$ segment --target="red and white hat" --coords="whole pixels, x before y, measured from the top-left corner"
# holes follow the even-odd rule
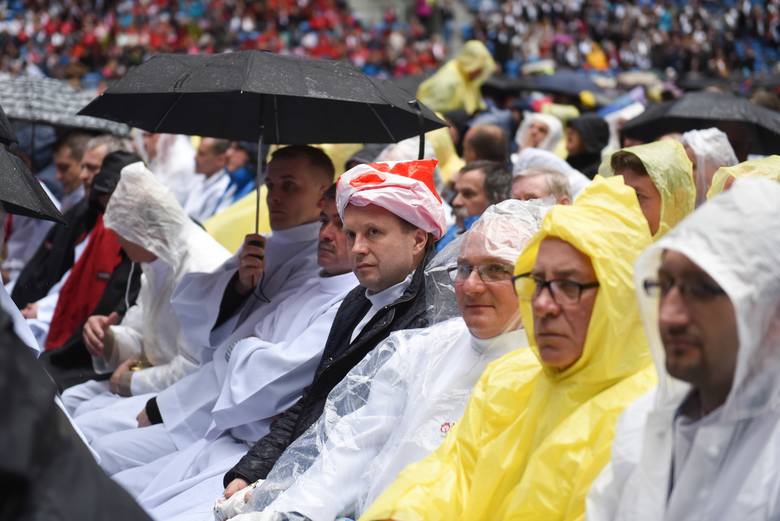
[[[348,204],[359,206],[375,205],[381,207],[417,227],[431,234],[438,240],[446,231],[446,218],[441,199],[436,190],[433,175],[438,161],[431,159],[393,162],[380,162],[358,165],[341,175],[337,183],[336,204],[341,219]]]

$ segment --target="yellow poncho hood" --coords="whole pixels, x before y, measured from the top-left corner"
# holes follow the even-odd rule
[[[733,166],[719,168],[714,175],[711,185],[706,195],[707,200],[725,191],[726,185],[730,178],[738,179],[742,177],[761,177],[780,182],[780,156],[773,155],[761,159],[746,161]]]
[[[573,206],[554,206],[545,217],[541,229],[518,259],[516,273],[531,271],[541,242],[547,237],[559,237],[589,256],[600,284],[581,358],[564,372],[542,367],[532,354],[539,356],[532,340],[532,350],[511,353],[490,366],[477,385],[462,421],[457,425],[440,448],[422,462],[408,467],[361,519],[432,520],[470,520],[507,519],[528,520],[581,519],[584,515],[584,500],[592,481],[609,460],[615,424],[623,409],[655,384],[656,378],[638,310],[632,276],[634,260],[652,241],[633,190],[623,184],[622,178],[596,179],[580,196]],[[529,339],[533,339],[533,323],[530,303],[521,303],[521,314]]]
[[[674,140],[661,140],[656,142],[620,149],[623,151],[632,153],[639,158],[659,192],[662,200],[660,225],[653,238],[658,239],[681,221],[695,209],[696,193],[692,165],[682,145]],[[610,165],[611,155],[604,159],[599,169],[600,174],[606,176],[615,175]]]

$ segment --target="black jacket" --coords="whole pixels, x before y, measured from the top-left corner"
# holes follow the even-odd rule
[[[115,521],[145,521],[150,519],[128,494],[102,471],[54,400],[54,385],[39,366],[32,352],[14,333],[11,319],[0,310],[0,393],[3,397],[0,407],[3,427],[0,431],[0,519],[21,519],[33,521],[102,521],[108,519]]]
[[[74,264],[74,250],[80,239],[86,235],[94,226],[99,214],[94,207],[90,206],[86,197],[64,214],[67,225],[56,224],[49,232],[41,245],[21,272],[13,289],[11,296],[18,308],[23,309],[27,304],[36,302],[47,295],[49,291]]]
[[[301,398],[272,423],[269,433],[257,442],[249,451],[224,477],[225,486],[235,478],[241,478],[250,483],[265,478],[285,449],[311,426],[322,414],[327,396],[336,384],[340,382],[353,367],[394,331],[428,326],[428,319],[425,294],[424,262],[416,271],[410,285],[398,300],[378,312],[365,326],[354,342],[349,343],[353,330],[370,309],[370,302],[365,296],[365,288],[360,286],[352,290],[344,299],[334,319],[321,360],[311,384],[305,389]]]

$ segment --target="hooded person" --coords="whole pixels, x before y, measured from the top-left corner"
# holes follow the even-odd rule
[[[709,128],[702,130],[693,130],[686,132],[682,135],[682,141],[686,152],[693,165],[694,175],[697,195],[696,206],[703,204],[706,200],[706,195],[712,183],[714,174],[719,168],[737,165],[738,160],[726,134],[717,128]]]
[[[222,476],[255,441],[266,434],[272,418],[294,403],[301,391],[311,380],[338,307],[347,293],[358,284],[352,271],[346,241],[336,209],[335,187],[323,196],[318,257],[319,275],[293,291],[279,294],[277,306],[256,324],[253,335],[245,338],[231,337],[217,347],[211,361],[148,401],[139,418],[139,426],[104,436],[93,444],[104,469],[143,502],[147,496],[174,497],[210,477],[216,477],[215,493],[219,492]],[[144,493],[147,487],[155,493]]]
[[[711,185],[706,195],[708,200],[730,189],[735,180],[742,178],[764,178],[780,182],[780,156],[773,155],[759,159],[746,161],[730,167],[723,167],[717,170],[712,179]]]
[[[395,477],[403,467],[424,457],[438,446],[451,427],[459,421],[471,390],[487,365],[512,350],[527,346],[527,340],[520,326],[518,306],[510,279],[515,259],[538,229],[544,208],[533,203],[506,201],[490,207],[460,242],[457,265],[446,267],[455,279],[454,288],[462,316],[423,329],[395,332],[360,362],[329,395],[323,416],[285,451],[266,480],[251,492],[252,499],[245,508],[243,494],[237,493],[227,501],[246,511],[298,512],[315,521],[358,516]],[[231,505],[225,504],[219,517],[228,517]],[[261,517],[255,513],[238,517],[247,521]]]
[[[587,114],[569,121],[566,131],[566,146],[568,154],[566,160],[572,167],[591,179],[597,174],[602,160],[601,151],[608,145],[610,137],[609,127],[604,119],[594,114]]]
[[[619,150],[603,161],[600,171],[607,175],[622,176],[626,184],[634,189],[652,235],[656,239],[661,237],[695,209],[696,191],[691,163],[682,145],[675,140],[662,140],[647,144],[630,147]]]
[[[780,435],[780,390],[778,386],[780,323],[780,223],[777,219],[780,185],[763,179],[739,179],[732,190],[706,203],[646,252],[637,261],[635,281],[646,289],[638,292],[644,322],[659,377],[659,389],[627,410],[616,433],[616,442],[623,445],[590,490],[587,519],[644,521],[711,520],[767,521],[780,518],[780,466],[776,449]]]
[[[363,358],[391,333],[398,330],[427,326],[432,319],[433,310],[426,296],[426,267],[435,241],[444,231],[444,213],[433,183],[434,159],[392,163],[375,163],[357,166],[340,177],[336,192],[336,206],[346,234],[352,269],[361,285],[349,292],[338,309],[324,344],[323,354],[317,361],[313,379],[303,391],[302,396],[271,423],[270,432],[258,440],[221,480],[207,475],[195,485],[172,497],[151,484],[137,498],[154,517],[168,519],[184,519],[210,509],[214,499],[227,485],[227,495],[266,475],[286,447],[310,427],[322,413],[328,392]],[[201,504],[204,498],[210,498],[206,505]]]
[[[419,85],[417,92],[417,98],[432,110],[442,113],[463,109],[469,114],[473,114],[486,107],[481,94],[481,87],[493,73],[496,69],[496,65],[489,51],[481,41],[471,40],[466,42],[455,57],[447,62],[432,76]]]
[[[124,406],[138,411],[146,401],[133,405],[139,396],[163,389],[197,369],[201,362],[202,346],[188,344],[183,337],[181,325],[171,305],[171,294],[184,275],[191,272],[212,270],[229,254],[204,231],[189,219],[173,196],[140,161],[125,167],[106,209],[105,226],[115,232],[123,249],[132,260],[141,264],[143,275],[139,298],[117,325],[119,317],[113,314],[100,321],[99,328],[85,328],[85,341],[92,354],[96,372],[113,372],[110,381],[90,381],[67,390],[63,395],[64,402],[89,440],[113,427],[113,418],[121,415]],[[122,397],[135,397],[122,401]]]
[[[477,383],[463,417],[439,448],[426,459],[407,467],[359,519],[363,520],[462,519],[581,519],[590,483],[608,461],[616,419],[625,407],[656,383],[635,297],[632,276],[633,261],[651,240],[632,190],[619,179],[596,179],[572,206],[555,205],[548,211],[537,234],[518,258],[514,276],[522,320],[532,349],[512,352],[490,366]],[[529,359],[538,358],[537,370],[528,374]]]
[[[526,112],[520,126],[515,135],[515,141],[520,151],[529,148],[534,148],[554,152],[560,143],[563,137],[563,128],[560,120],[554,116],[540,113]]]
[[[570,195],[574,198],[588,186],[590,181],[584,174],[575,169],[565,161],[551,152],[537,148],[528,148],[523,150],[514,158],[513,167],[513,176],[521,175],[525,171],[531,169],[539,169],[552,170],[560,173],[566,177],[568,181]]]

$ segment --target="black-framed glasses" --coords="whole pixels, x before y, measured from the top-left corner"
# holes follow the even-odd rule
[[[573,305],[579,303],[583,291],[598,288],[599,282],[581,283],[566,279],[557,279],[547,280],[535,276],[530,273],[524,273],[512,277],[513,282],[516,294],[521,300],[528,301],[532,301],[538,297],[546,287],[549,291],[553,300],[560,305]]]
[[[491,263],[480,265],[473,265],[463,262],[459,262],[456,266],[448,268],[451,279],[455,282],[463,282],[469,278],[472,272],[476,270],[481,280],[487,283],[491,283],[508,281],[512,279],[513,267],[497,263]]]
[[[648,296],[664,298],[671,292],[672,288],[677,287],[682,297],[689,300],[701,302],[711,301],[715,298],[725,295],[725,291],[715,283],[702,280],[687,280],[679,281],[669,277],[661,277],[658,279],[645,279],[643,282],[643,289]]]

